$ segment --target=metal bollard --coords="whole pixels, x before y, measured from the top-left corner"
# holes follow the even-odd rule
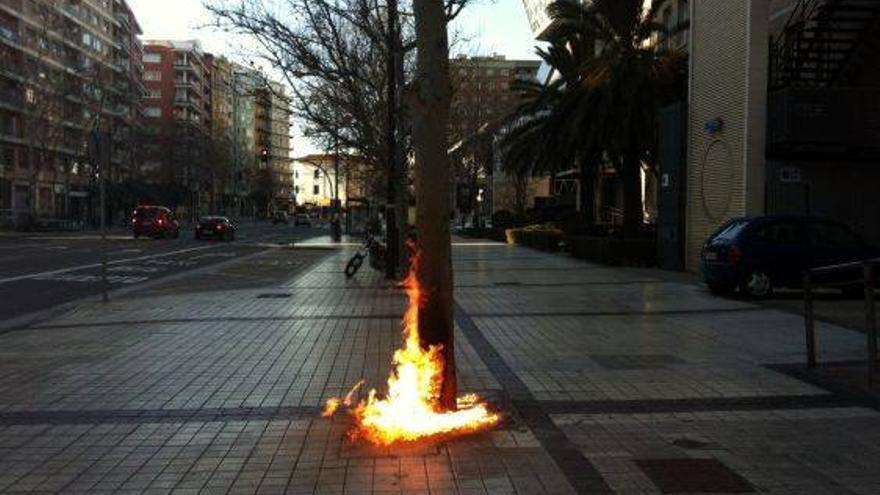
[[[813,309],[813,301],[810,270],[807,270],[804,275],[803,289],[804,291],[804,311],[805,333],[807,352],[807,364],[810,369],[816,367],[816,344],[815,329]]]
[[[864,273],[865,301],[865,316],[868,359],[867,363],[868,371],[868,383],[872,385],[874,376],[878,369],[877,356],[877,331],[874,295],[874,268],[871,262],[866,262],[863,267]]]

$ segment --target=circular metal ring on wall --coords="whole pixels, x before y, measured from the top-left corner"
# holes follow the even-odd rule
[[[730,209],[732,198],[731,190],[734,173],[731,161],[731,152],[727,143],[721,139],[714,139],[708,146],[704,154],[700,169],[700,192],[703,209],[709,219],[716,222],[724,219]],[[720,190],[720,195],[707,196],[707,185],[726,184],[726,188]]]

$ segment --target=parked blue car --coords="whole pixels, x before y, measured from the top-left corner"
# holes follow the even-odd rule
[[[869,245],[847,226],[838,222],[810,216],[764,216],[737,218],[729,221],[716,231],[703,246],[701,257],[701,265],[704,281],[712,292],[722,294],[730,293],[738,288],[746,297],[761,298],[770,295],[775,287],[799,288],[802,284],[804,271],[808,268],[861,260],[880,256],[880,251]],[[859,289],[854,286],[844,286],[844,293],[854,293]]]

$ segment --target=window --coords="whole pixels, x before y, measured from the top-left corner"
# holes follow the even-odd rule
[[[321,173],[319,169],[315,169],[314,174],[314,178],[316,179],[320,179],[321,177]]]
[[[731,240],[735,239],[746,226],[749,222],[742,220],[731,222],[722,228],[713,236],[713,240]]]
[[[300,189],[298,185],[295,185],[294,188],[294,193],[299,195]]]
[[[146,63],[160,63],[161,61],[161,54],[157,53],[145,53],[143,56],[143,62]]]
[[[296,171],[295,172],[295,178],[297,179],[299,178],[299,174],[298,170]]]
[[[146,91],[145,98],[148,99],[157,99],[161,98],[161,90],[155,89],[147,89]]]
[[[161,72],[155,71],[145,71],[144,76],[144,80],[149,81],[160,81],[161,79]]]
[[[846,228],[837,224],[821,222],[812,224],[809,226],[811,241],[816,245],[824,248],[841,249],[839,248],[859,250],[862,246],[861,240]]]
[[[755,237],[757,241],[775,244],[802,244],[804,241],[803,234],[799,224],[792,222],[779,222],[772,224],[763,226],[756,232]]]
[[[320,195],[320,186],[316,184],[316,185],[313,186],[313,194],[316,195]]]
[[[149,107],[144,109],[144,115],[148,117],[161,117],[162,113],[161,108],[157,107]]]

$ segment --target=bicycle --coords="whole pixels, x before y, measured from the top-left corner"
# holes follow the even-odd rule
[[[351,278],[357,273],[366,257],[370,256],[370,266],[376,270],[380,270],[384,269],[385,247],[375,239],[371,234],[367,233],[364,242],[346,265],[345,274],[347,278]]]

